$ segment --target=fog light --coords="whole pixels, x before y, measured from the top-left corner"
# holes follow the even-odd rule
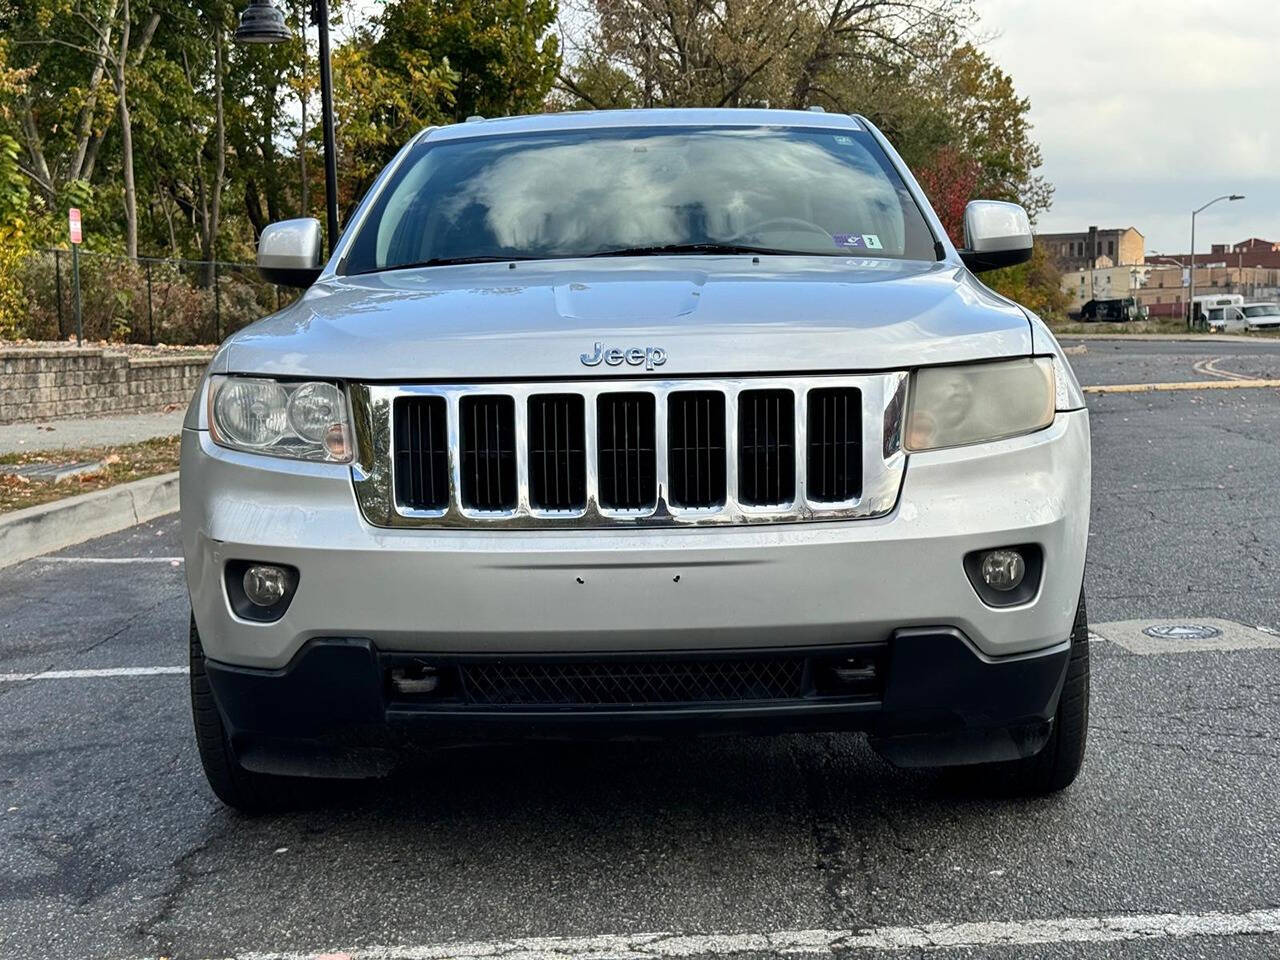
[[[242,582],[246,598],[255,605],[261,607],[269,607],[280,601],[284,596],[288,587],[288,575],[284,569],[271,565],[255,564],[246,569]]]
[[[1002,592],[1014,591],[1023,581],[1026,571],[1026,564],[1021,554],[1015,550],[1000,549],[987,552],[982,558],[981,573],[984,582],[993,589]]]

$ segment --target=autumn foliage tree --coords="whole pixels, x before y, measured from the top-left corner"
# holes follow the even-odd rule
[[[866,115],[885,132],[921,180],[953,239],[959,241],[964,203],[978,196],[1023,202],[1034,219],[1052,199],[1028,119],[1029,106],[1007,74],[974,42],[973,0],[388,0],[373,7],[333,0],[340,209],[348,211],[399,147],[426,125],[547,109],[670,106],[810,107]],[[239,47],[229,40],[243,0],[0,0],[0,227],[20,224],[26,247],[63,242],[66,206],[84,209],[88,244],[95,249],[202,259],[251,259],[257,234],[271,220],[320,213],[323,194],[315,48],[297,4],[275,0],[290,22],[293,40],[279,46]],[[1019,274],[995,275],[996,284],[1049,284],[1048,264],[1038,262]]]
[[[915,170],[916,177],[929,199],[950,239],[958,247],[964,244],[963,223],[965,207],[975,196],[981,172],[980,161],[963,153],[955,146],[947,145],[937,150],[929,161]]]

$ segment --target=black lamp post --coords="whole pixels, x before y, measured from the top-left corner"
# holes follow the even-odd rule
[[[330,60],[328,0],[312,0],[311,18],[318,27],[322,123],[324,154],[328,248],[331,253],[338,238],[337,176],[336,169],[336,141]],[[268,0],[253,0],[242,14],[235,35],[236,42],[271,44],[286,42],[291,38],[291,33],[281,12]]]

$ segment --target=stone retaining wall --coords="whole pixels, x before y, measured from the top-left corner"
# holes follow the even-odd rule
[[[84,347],[22,348],[0,346],[0,424],[61,418],[155,411],[171,404],[186,405],[200,383],[211,354],[194,355],[133,357],[108,349]]]

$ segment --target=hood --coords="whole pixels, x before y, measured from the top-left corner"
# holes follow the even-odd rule
[[[1031,328],[1022,310],[993,294],[955,264],[814,257],[698,257],[519,262],[405,270],[323,280],[287,309],[250,326],[228,340],[225,351],[228,372],[366,380],[466,380],[644,375],[657,377],[798,372],[870,371],[1030,354]],[[598,349],[638,350],[635,363],[584,365]],[[659,349],[666,362],[652,365]]]

